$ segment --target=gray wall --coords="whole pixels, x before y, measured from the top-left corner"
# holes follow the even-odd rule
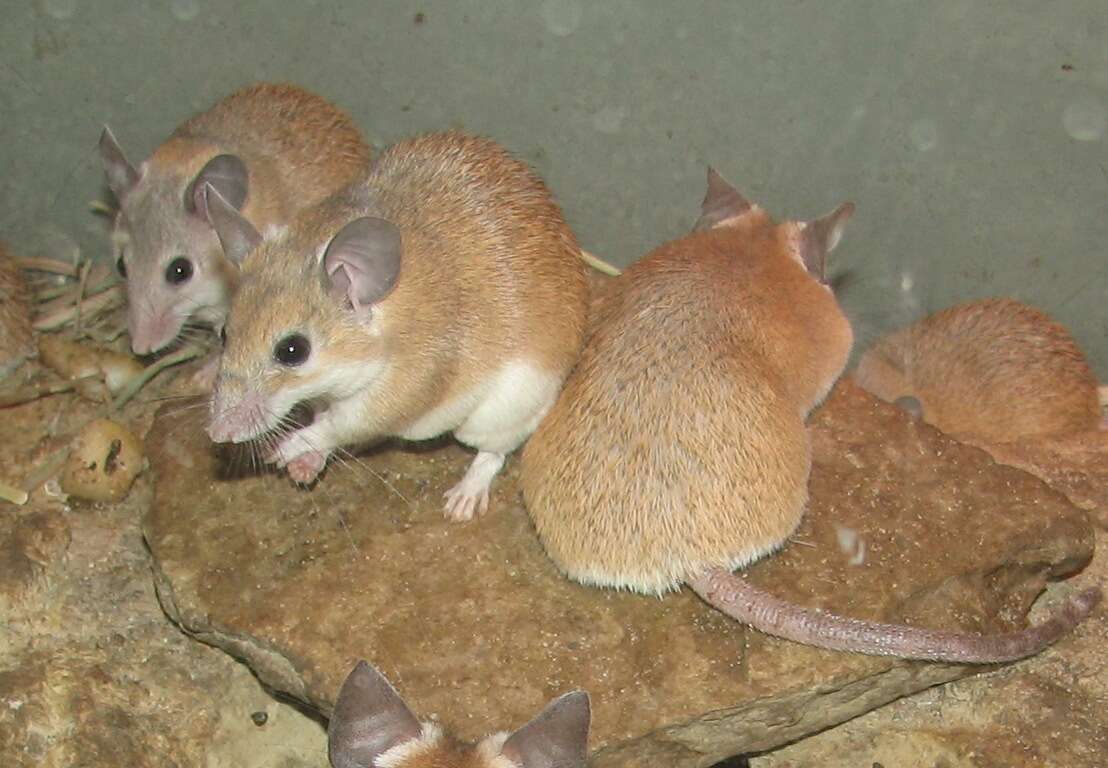
[[[0,31],[0,234],[25,252],[106,254],[103,222],[87,213],[87,201],[104,193],[94,148],[101,123],[110,123],[133,160],[143,157],[182,119],[240,85],[255,79],[289,79],[313,88],[348,108],[378,145],[415,132],[455,125],[496,137],[536,166],[555,190],[586,247],[622,265],[687,229],[695,216],[709,162],[774,213],[798,217],[819,215],[849,197],[859,208],[835,263],[854,275],[843,299],[863,338],[957,300],[1007,293],[1040,305],[1068,324],[1108,379],[1108,137],[1108,6],[1101,0],[1044,3],[974,0],[919,2],[632,2],[628,0],[546,0],[542,2],[222,2],[199,0],[141,3],[118,0],[6,0]]]

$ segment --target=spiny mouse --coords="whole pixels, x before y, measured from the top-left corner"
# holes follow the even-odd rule
[[[1079,347],[1067,329],[1040,310],[1010,298],[993,298],[958,304],[881,338],[862,356],[852,376],[858,384],[880,398],[900,405],[917,417],[955,437],[976,438],[991,444],[1099,429],[1101,418],[1097,379]]]
[[[251,440],[278,430],[272,457],[297,483],[313,482],[334,449],[392,436],[419,441],[447,433],[479,451],[461,482],[447,494],[446,516],[462,521],[487,508],[489,487],[508,455],[526,439],[552,404],[580,349],[587,307],[585,267],[574,236],[544,184],[532,170],[491,140],[449,131],[406,140],[386,150],[357,182],[302,216],[280,237],[263,242],[254,228],[210,188],[212,218],[227,253],[243,263],[241,283],[226,326],[227,338],[213,399],[209,434],[216,442]],[[314,406],[312,425],[292,431],[285,420],[291,409],[304,401]]]
[[[585,768],[590,715],[589,696],[580,690],[556,698],[532,720],[514,732],[492,734],[474,745],[463,743],[445,733],[437,723],[418,721],[385,676],[365,661],[359,661],[341,687],[328,727],[328,750],[333,768],[522,768]]]
[[[371,153],[349,115],[325,99],[293,85],[260,83],[238,90],[182,124],[137,168],[129,163],[110,129],[105,126],[98,144],[108,184],[120,204],[111,233],[118,270],[127,278],[129,334],[135,354],[157,352],[173,342],[188,322],[210,325],[218,334],[223,326],[235,280],[235,268],[224,259],[217,238],[208,221],[202,190],[207,183],[264,234],[285,226],[296,211],[314,204],[349,182],[366,164]]]
[[[854,334],[824,279],[826,257],[838,242],[853,207],[846,203],[821,220],[777,224],[711,170],[701,217],[692,234],[659,247],[616,278],[605,293],[577,364],[555,405],[524,448],[521,475],[524,499],[544,547],[561,570],[579,582],[658,595],[687,584],[713,606],[759,630],[806,644],[865,653],[968,662],[1000,661],[1034,653],[1080,621],[1098,601],[1099,590],[1082,593],[1051,621],[1021,632],[985,637],[860,621],[795,606],[776,599],[732,572],[780,548],[800,522],[806,502],[811,458],[805,417],[824,397],[846,365]]]

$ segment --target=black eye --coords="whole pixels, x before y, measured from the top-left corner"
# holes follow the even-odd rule
[[[302,334],[291,334],[279,340],[274,349],[274,359],[279,363],[285,366],[294,367],[303,364],[307,359],[311,350],[309,341]]]
[[[226,328],[220,328],[220,338],[221,342],[224,347],[226,346],[227,338]]]
[[[122,257],[117,259],[116,266],[117,270],[121,277],[126,278],[127,274],[126,266]]]
[[[180,284],[189,280],[193,274],[193,265],[186,257],[177,257],[168,265],[165,276],[166,280],[171,284]]]

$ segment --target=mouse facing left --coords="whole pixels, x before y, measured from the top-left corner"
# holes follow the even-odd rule
[[[687,584],[711,606],[765,633],[820,647],[879,655],[973,663],[1010,660],[1036,653],[1080,622],[1100,600],[1099,588],[1077,594],[1050,620],[1018,632],[984,636],[857,620],[786,603],[732,572],[781,548],[800,522],[807,501],[812,449],[804,418],[823,399],[845,367],[853,340],[852,329],[825,280],[825,261],[853,208],[848,203],[817,221],[776,223],[712,171],[696,231],[648,254],[611,283],[593,320],[579,361],[550,412],[524,448],[520,478],[525,503],[547,553],[569,578],[591,585],[659,595]]]
[[[567,693],[549,703],[536,717],[512,733],[501,732],[487,736],[476,744],[467,744],[449,735],[436,723],[419,721],[386,678],[376,668],[360,660],[341,686],[328,727],[328,749],[331,765],[338,768],[585,768],[591,715],[589,696],[581,690]]]
[[[183,123],[139,166],[131,165],[110,129],[104,126],[98,146],[107,181],[119,205],[111,230],[117,268],[127,282],[128,328],[134,353],[142,355],[163,350],[178,338],[188,323],[210,326],[218,336],[225,319],[237,276],[235,267],[222,256],[220,244],[207,219],[204,185],[211,185],[263,234],[282,228],[299,209],[314,204],[352,180],[372,154],[352,119],[341,109],[320,96],[291,84],[258,83],[239,89]]]
[[[580,349],[587,309],[585,267],[578,244],[554,199],[537,174],[494,141],[454,131],[406,139],[389,148],[350,186],[300,216],[281,236],[266,240],[214,189],[210,189],[212,222],[228,255],[242,265],[241,280],[229,317],[208,432],[215,442],[270,441],[271,459],[300,484],[313,482],[334,450],[391,437],[417,441],[448,434],[479,451],[462,480],[447,493],[446,516],[465,521],[487,508],[490,485],[509,454],[523,442],[552,404]],[[302,402],[313,406],[314,420],[307,427],[291,429],[286,416]]]

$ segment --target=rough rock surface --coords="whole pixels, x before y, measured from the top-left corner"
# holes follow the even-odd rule
[[[221,652],[196,643],[168,622],[156,599],[139,524],[140,514],[151,502],[152,486],[147,475],[140,477],[127,500],[119,504],[88,504],[69,501],[55,489],[37,489],[24,507],[0,502],[0,764],[6,768],[103,768],[118,766],[224,768],[322,768],[326,763],[320,726],[274,700],[243,666]],[[70,394],[0,411],[4,426],[0,460],[4,481],[20,483],[92,416],[97,407]],[[127,422],[138,429],[149,421],[140,403],[127,409]],[[250,719],[253,712],[266,712],[266,722],[260,727]]]
[[[1088,511],[1099,528],[1108,530],[1108,429],[1056,437],[1005,444],[980,446],[992,455],[995,461],[1021,469],[1037,476],[1054,489],[1064,495],[1075,505]]]
[[[659,600],[581,587],[560,577],[543,555],[520,504],[513,463],[496,482],[491,513],[472,524],[449,524],[441,515],[441,495],[459,476],[468,457],[459,447],[388,449],[330,467],[316,488],[296,490],[284,476],[254,473],[208,443],[194,409],[163,413],[147,438],[158,490],[143,525],[163,606],[188,632],[245,660],[265,683],[326,712],[352,660],[365,656],[381,667],[419,713],[437,715],[464,738],[520,724],[553,695],[577,686],[589,690],[594,700],[594,764],[705,766],[735,753],[771,749],[923,688],[977,671],[973,668],[904,662],[819,651],[750,632],[712,611],[687,591]],[[977,631],[1017,628],[1047,580],[1079,569],[1092,556],[1093,536],[1086,514],[1024,472],[996,465],[982,452],[949,440],[843,382],[813,421],[815,459],[809,512],[793,543],[777,556],[750,569],[750,578],[788,598],[852,615]]]

